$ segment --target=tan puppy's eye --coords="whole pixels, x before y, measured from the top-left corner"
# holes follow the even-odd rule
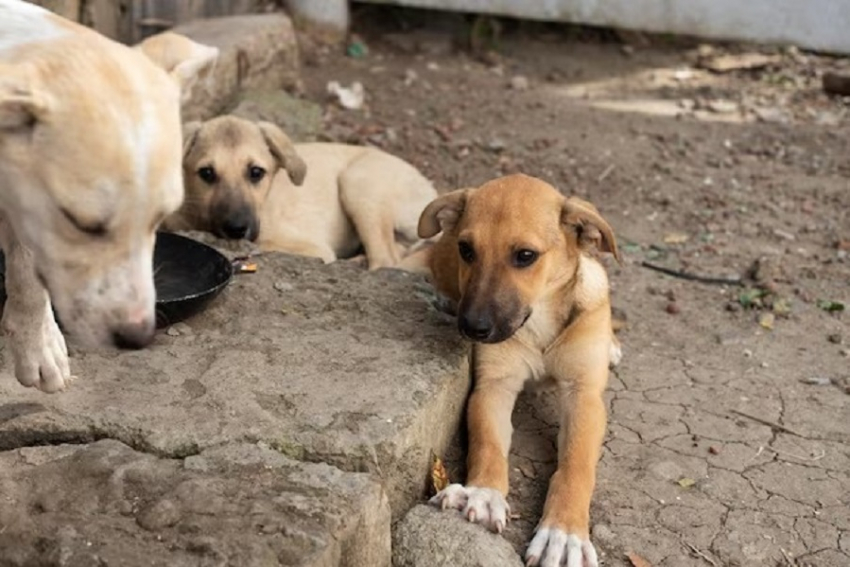
[[[527,249],[516,250],[513,254],[512,262],[515,267],[520,268],[524,268],[533,264],[539,258],[539,253],[533,250]]]
[[[472,246],[469,242],[461,241],[458,244],[458,251],[461,258],[465,263],[470,264],[475,260],[476,255],[474,250]]]
[[[266,176],[266,171],[264,168],[257,166],[250,166],[248,169],[248,176],[250,181],[255,184],[262,180]]]
[[[214,168],[210,166],[206,166],[198,169],[197,173],[201,180],[208,184],[213,184],[218,180],[218,176]]]

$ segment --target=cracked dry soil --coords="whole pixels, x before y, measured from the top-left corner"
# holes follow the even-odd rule
[[[818,78],[825,69],[849,67],[846,60],[790,51],[770,68],[719,75],[693,74],[694,46],[653,39],[627,48],[595,32],[536,25],[507,26],[499,42],[499,55],[482,59],[452,45],[462,19],[395,11],[394,19],[368,9],[356,13],[356,30],[370,51],[360,60],[305,42],[304,96],[325,105],[324,138],[378,145],[415,163],[443,190],[477,184],[508,171],[521,171],[547,179],[565,192],[591,199],[616,229],[627,260],[622,267],[609,263],[614,306],[626,314],[623,363],[611,376],[607,400],[610,418],[592,511],[593,536],[607,566],[629,565],[626,553],[635,553],[654,566],[784,565],[834,567],[850,565],[850,402],[848,391],[850,334],[845,313],[824,311],[822,300],[849,302],[850,144],[846,105],[821,93]],[[554,471],[557,414],[545,393],[524,395],[514,415],[510,502],[518,516],[504,535],[522,553],[541,511],[549,475]],[[592,108],[594,96],[624,101],[756,101],[772,110],[770,122],[736,120],[737,116],[673,116]],[[324,94],[327,81],[362,82],[368,95],[365,109],[342,111]],[[641,267],[642,260],[706,275],[743,277],[747,287],[709,285],[670,277]],[[451,477],[463,478],[463,448],[447,456]],[[568,89],[600,84],[604,95],[571,96]],[[679,82],[659,80],[678,69],[690,69]],[[746,308],[751,287],[767,295]],[[715,46],[720,52],[745,50],[743,46]]]

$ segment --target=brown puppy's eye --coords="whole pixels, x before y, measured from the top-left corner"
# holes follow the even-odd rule
[[[257,166],[251,166],[248,171],[248,175],[251,182],[256,184],[264,178],[267,171],[261,167]]]
[[[464,241],[458,242],[458,251],[461,258],[464,262],[468,264],[472,263],[475,259],[475,252],[471,244]]]
[[[515,267],[520,268],[524,268],[529,266],[535,262],[540,255],[535,251],[527,249],[522,249],[514,252],[512,260]]]
[[[218,179],[217,173],[213,167],[209,166],[205,166],[198,169],[197,173],[200,178],[207,184],[211,184],[215,183]]]

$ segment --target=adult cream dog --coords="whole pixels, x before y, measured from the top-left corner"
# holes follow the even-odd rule
[[[112,41],[91,30],[20,0],[0,0],[0,242],[5,253],[7,295],[2,325],[20,383],[50,392],[62,389],[70,377],[66,345],[51,311],[51,301],[64,325],[82,344],[141,348],[153,338],[155,293],[152,272],[152,256],[156,229],[160,222],[179,207],[182,199],[180,128],[180,86],[187,86],[199,68],[213,59],[218,50],[199,45],[182,60],[174,60],[166,73],[141,52]]]
[[[619,257],[612,229],[591,204],[576,198],[566,198],[544,181],[521,174],[493,180],[478,188],[455,191],[437,199],[424,209],[419,225],[419,236],[429,238],[444,233],[431,250],[430,265],[436,289],[456,302],[459,331],[474,342],[475,385],[468,404],[469,449],[467,485],[452,484],[432,498],[433,504],[462,510],[467,518],[500,533],[508,521],[508,456],[512,431],[511,415],[517,396],[527,381],[553,380],[562,411],[558,445],[558,467],[551,479],[543,514],[526,554],[528,565],[596,567],[598,558],[589,537],[589,508],[607,420],[602,396],[607,383],[609,363],[619,361],[620,349],[612,330],[608,283],[605,269],[588,251],[586,243],[597,241],[601,250]]]
[[[202,123],[189,123],[184,128],[184,169],[186,198],[180,211],[165,222],[169,230],[205,230],[225,238],[256,240],[263,251],[279,251],[320,258],[326,262],[354,255],[362,244],[370,269],[400,266],[406,245],[415,242],[418,219],[423,209],[437,194],[430,182],[414,167],[400,159],[375,148],[326,143],[293,144],[280,128],[268,122],[253,122],[232,116],[224,116]]]

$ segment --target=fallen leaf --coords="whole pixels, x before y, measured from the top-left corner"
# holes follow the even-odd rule
[[[761,306],[762,302],[761,299],[766,293],[764,290],[756,288],[748,288],[739,293],[738,301],[743,307],[747,308],[757,306]]]
[[[533,479],[537,477],[537,474],[534,466],[530,463],[522,463],[518,467],[523,476],[530,479]]]
[[[633,567],[652,567],[651,563],[639,555],[633,552],[628,552],[624,555],[626,555],[630,562]]]
[[[773,302],[772,311],[778,316],[782,317],[786,317],[790,314],[791,310],[791,300],[784,298],[779,298]]]
[[[684,477],[678,480],[678,484],[683,488],[689,488],[695,485],[697,483],[694,479],[686,477]]]
[[[450,484],[448,474],[442,461],[438,456],[434,455],[433,459],[433,463],[431,471],[431,477],[432,483],[435,493],[437,493],[446,488]]]
[[[775,317],[773,313],[762,313],[759,317],[758,321],[760,326],[771,331],[774,327]]]
[[[842,302],[836,301],[819,299],[817,302],[817,306],[821,309],[828,312],[840,312],[845,310],[845,306]]]
[[[690,237],[688,234],[679,232],[673,232],[665,235],[663,241],[667,244],[682,244],[688,241]]]

